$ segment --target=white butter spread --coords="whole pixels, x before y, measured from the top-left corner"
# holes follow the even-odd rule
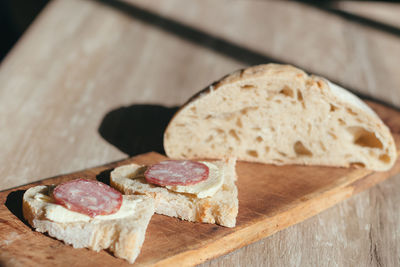
[[[195,195],[199,198],[203,198],[207,197],[212,196],[220,189],[224,182],[224,174],[222,168],[221,170],[215,165],[209,162],[200,162],[206,165],[209,169],[209,177],[205,180],[196,184],[192,185],[184,186],[180,185],[176,186],[166,186],[167,189],[175,192],[182,193],[189,193]],[[132,164],[123,169],[122,176],[131,179],[144,178],[144,174],[145,168],[139,165],[134,165],[132,170]]]
[[[136,203],[142,201],[141,199],[131,200],[128,199],[123,196],[123,200],[122,204],[120,208],[116,213],[108,215],[99,215],[92,218],[90,216],[69,210],[61,205],[56,204],[52,202],[52,198],[46,195],[41,193],[37,193],[34,198],[38,201],[42,202],[44,214],[45,217],[50,220],[56,222],[64,223],[71,222],[79,222],[100,221],[118,219],[124,218],[133,215],[135,212]]]
[[[196,195],[199,198],[203,198],[207,197],[212,196],[220,189],[224,181],[224,174],[222,170],[221,170],[215,165],[209,162],[200,162],[206,165],[209,169],[209,177],[205,180],[193,185],[181,186],[183,185],[170,186],[166,186],[167,189],[177,192],[182,193],[188,193]]]

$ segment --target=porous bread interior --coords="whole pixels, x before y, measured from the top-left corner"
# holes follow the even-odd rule
[[[134,262],[140,252],[141,247],[144,241],[146,230],[151,217],[154,213],[154,203],[153,199],[143,196],[123,196],[124,199],[142,199],[136,205],[134,214],[125,218],[103,221],[63,223],[55,222],[46,219],[44,212],[44,202],[35,199],[35,195],[39,193],[48,195],[49,190],[49,186],[38,186],[30,188],[26,191],[23,197],[23,216],[36,231],[44,233],[46,232],[51,236],[66,243],[76,248],[88,248],[97,251],[107,249],[117,257],[122,258],[132,263]]]
[[[182,159],[189,158],[222,158],[228,156],[236,156],[239,160],[277,164],[297,164],[339,166],[357,165],[374,170],[387,170],[394,164],[397,155],[394,140],[389,130],[372,110],[356,96],[322,78],[311,76],[292,66],[272,64],[253,67],[231,74],[198,94],[179,110],[169,124],[164,135],[164,147],[167,155],[172,158]]]
[[[224,182],[222,186],[213,196],[204,198],[198,198],[193,194],[178,193],[171,191],[164,187],[150,184],[146,182],[145,178],[130,179],[136,176],[141,166],[134,164],[125,165],[117,168],[111,172],[110,185],[124,194],[144,194],[153,197],[155,201],[155,211],[156,213],[194,222],[213,223],[228,227],[234,227],[236,224],[236,219],[238,212],[238,192],[235,184],[236,176],[235,165],[237,161],[235,158],[212,162],[224,173]],[[141,171],[143,174],[143,167]]]

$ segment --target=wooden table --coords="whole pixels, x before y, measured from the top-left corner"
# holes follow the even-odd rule
[[[194,93],[225,74],[242,67],[259,63],[278,62],[294,64],[312,73],[320,74],[366,98],[374,98],[394,107],[400,107],[400,32],[399,5],[391,3],[372,3],[340,2],[334,6],[315,6],[313,2],[200,0],[193,1],[175,0],[161,1],[81,1],[57,0],[50,3],[0,65],[0,120],[1,124],[0,189],[6,189],[52,176],[106,163],[151,150],[161,151],[160,133],[177,106]],[[206,262],[202,266],[250,266],[396,266],[400,265],[400,213],[397,205],[400,201],[400,174],[387,181],[336,206],[306,221],[223,257]],[[153,121],[161,122],[155,127]]]

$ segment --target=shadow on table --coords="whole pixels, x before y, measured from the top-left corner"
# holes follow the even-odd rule
[[[131,156],[137,155],[146,152],[153,151],[164,154],[163,143],[163,134],[166,127],[175,112],[177,111],[178,107],[167,107],[156,105],[139,104],[126,107],[121,107],[108,112],[103,119],[99,128],[98,131],[103,138],[123,152]]]
[[[110,168],[108,169],[107,169],[101,172],[97,175],[96,176],[96,180],[97,180],[105,184],[110,185],[110,181],[111,173],[114,169],[115,168]]]
[[[375,29],[384,32],[391,34],[398,37],[400,36],[400,28],[375,19],[370,18],[339,9],[341,8],[337,4],[341,1],[331,1],[309,0],[293,0],[293,1],[308,5],[313,7],[321,11],[329,13],[337,16],[348,21],[355,23]],[[378,2],[399,2],[397,1],[391,1],[388,0],[384,1],[375,1]]]
[[[179,37],[186,41],[213,51],[228,57],[232,58],[237,61],[249,65],[254,65],[272,62],[279,63],[286,63],[276,58],[271,57],[260,52],[230,41],[221,37],[192,26],[178,21],[173,18],[167,17],[146,9],[134,4],[116,0],[93,0],[95,1],[119,11],[133,18],[158,28],[168,33]]]
[[[6,200],[5,205],[10,211],[13,214],[25,224],[30,227],[23,217],[22,207],[23,197],[23,196],[26,191],[27,190],[19,190],[11,192],[8,196]],[[7,223],[7,220],[6,222],[3,223]]]
[[[133,18],[176,36],[186,41],[205,48],[235,60],[249,66],[253,65],[270,63],[271,62],[284,64],[288,63],[275,57],[231,41],[204,31],[191,25],[185,24],[173,18],[167,17],[146,9],[134,4],[116,0],[93,0],[119,11]],[[347,20],[355,22],[393,34],[400,35],[400,31],[398,28],[388,25],[357,15],[334,8],[333,4],[328,1],[298,0],[294,0],[306,5],[312,6],[326,12],[330,12]],[[339,85],[347,89],[361,98],[374,101],[399,110],[400,108],[395,106],[387,101],[383,101],[362,93],[356,88],[351,88],[347,85],[342,83],[331,77],[326,73],[320,73],[308,70],[306,67],[296,64],[295,66],[309,73],[313,73],[326,78],[334,83]]]

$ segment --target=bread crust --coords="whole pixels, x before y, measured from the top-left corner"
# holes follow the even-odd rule
[[[42,193],[46,194],[49,191],[48,186],[38,186],[30,188],[26,191],[23,197],[23,216],[36,231],[43,233],[47,232],[50,236],[62,241],[76,248],[88,248],[95,251],[106,249],[113,253],[117,257],[122,258],[133,263],[140,252],[141,247],[144,241],[146,228],[154,212],[154,203],[153,199],[143,196],[124,196],[125,199],[135,200],[140,199],[141,201],[137,203],[134,214],[122,219],[118,219],[102,221],[77,222],[61,223],[48,220],[45,216],[42,202],[35,200],[35,194]]]
[[[156,213],[194,222],[213,223],[228,227],[234,227],[236,224],[236,219],[238,212],[238,192],[235,184],[236,178],[235,165],[236,161],[235,157],[225,160],[213,162],[218,168],[222,169],[225,174],[224,182],[222,186],[213,196],[204,198],[198,198],[191,194],[179,193],[171,191],[166,188],[150,184],[143,178],[130,179],[135,175],[135,171],[139,166],[135,164],[126,165],[116,168],[111,174],[110,185],[124,194],[143,194],[154,198],[155,202],[155,211]]]
[[[168,157],[180,159],[201,157],[208,158],[218,158],[229,156],[236,156],[240,160],[281,165],[286,164],[305,164],[348,167],[353,164],[361,165],[373,170],[386,170],[392,167],[397,157],[397,152],[394,141],[389,129],[369,107],[357,97],[344,89],[318,76],[308,75],[303,71],[290,65],[268,64],[251,67],[237,71],[224,77],[193,96],[178,110],[166,128],[164,135],[164,148]],[[287,155],[282,157],[276,153],[268,153],[252,148],[248,150],[257,150],[258,157],[245,153],[244,145],[235,144],[235,139],[241,139],[242,143],[250,146],[256,143],[245,135],[236,134],[245,131],[233,123],[225,125],[223,120],[217,121],[216,117],[229,113],[239,113],[235,108],[247,101],[248,105],[271,113],[271,109],[267,109],[268,104],[282,101],[281,114],[288,112],[288,101],[299,107],[303,106],[303,110],[297,109],[298,114],[314,107],[324,109],[338,109],[331,113],[326,112],[326,116],[336,115],[331,118],[340,119],[343,124],[343,132],[347,131],[353,134],[353,144],[358,142],[357,135],[365,133],[372,143],[362,147],[356,145],[347,151],[347,155],[336,153],[339,146],[333,142],[329,141],[330,148],[323,147],[328,136],[315,138],[316,132],[309,134],[308,142],[323,142],[322,148],[312,149],[317,152],[312,157],[298,156],[293,153],[293,148],[280,151],[279,147],[272,148]],[[211,144],[206,142],[209,134],[219,124],[224,125],[219,128],[226,137],[225,142]],[[274,147],[273,143],[284,144],[276,139],[289,134],[280,132],[270,143],[264,140],[258,145],[270,148]],[[289,113],[285,119],[294,131],[296,120],[291,120],[291,116],[297,116]],[[273,121],[274,115],[263,115],[259,112],[259,117],[270,117]],[[259,128],[266,124],[266,120],[260,120]],[[350,127],[357,127],[358,133],[351,132],[356,128],[350,129]],[[257,97],[265,99],[263,103],[257,100]],[[241,114],[243,121],[247,119],[246,115]],[[340,137],[349,138],[344,132]],[[321,111],[315,108],[315,114]],[[335,127],[338,123],[332,120]],[[319,128],[320,134],[322,131],[329,132]],[[272,131],[265,134],[273,135]],[[381,142],[374,147],[374,143]],[[233,135],[228,134],[233,130]],[[318,123],[313,120],[312,124]]]

